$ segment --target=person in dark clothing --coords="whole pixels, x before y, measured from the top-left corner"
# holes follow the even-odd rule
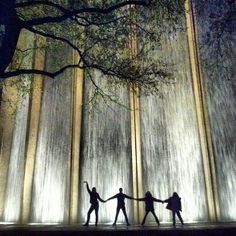
[[[146,218],[149,212],[151,212],[153,215],[158,225],[160,226],[160,223],[155,213],[154,208],[154,202],[162,202],[163,204],[163,201],[158,199],[154,198],[150,192],[151,191],[147,191],[144,198],[135,198],[135,200],[141,201],[145,201],[145,210],[146,212],[143,220],[141,224],[142,225],[146,224],[145,223]]]
[[[167,204],[166,208],[172,211],[173,219],[173,224],[175,227],[176,223],[175,216],[177,214],[178,217],[182,225],[184,225],[184,223],[180,213],[181,210],[182,212],[181,199],[177,193],[175,191],[172,196],[172,197],[169,198],[163,201],[164,202],[168,203]]]
[[[94,209],[95,211],[95,216],[96,216],[95,220],[95,224],[97,227],[98,220],[98,216],[99,204],[98,200],[104,203],[106,202],[104,200],[100,198],[99,194],[96,192],[96,188],[94,187],[92,188],[92,192],[90,189],[87,181],[84,181],[85,185],[86,183],[87,190],[90,196],[90,201],[91,205],[88,211],[87,216],[87,220],[85,224],[84,225],[84,226],[88,226],[89,224],[90,219],[90,215]]]
[[[134,198],[127,195],[123,193],[123,189],[121,188],[120,187],[119,191],[120,192],[112,197],[109,198],[105,201],[109,201],[109,200],[117,198],[117,208],[116,213],[115,220],[113,224],[114,225],[116,225],[117,220],[120,209],[122,210],[125,217],[126,223],[128,227],[130,225],[128,219],[125,206],[125,198],[130,199],[134,199]]]

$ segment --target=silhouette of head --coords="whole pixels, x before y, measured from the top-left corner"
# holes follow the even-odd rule
[[[96,192],[96,188],[94,186],[92,189],[92,192]]]
[[[123,189],[121,188],[119,188],[119,192],[122,193],[123,191]]]
[[[179,194],[178,196],[177,192],[173,192],[173,197],[178,198],[179,198]]]
[[[145,194],[146,197],[152,197],[152,195],[150,191],[147,191]]]

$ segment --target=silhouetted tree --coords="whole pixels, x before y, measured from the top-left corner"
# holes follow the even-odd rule
[[[165,33],[169,33],[177,30],[178,24],[184,13],[184,0],[178,0],[174,1],[164,0],[155,1],[149,0],[135,0],[121,1],[113,0],[99,1],[95,0],[89,1],[39,1],[1,0],[0,5],[0,77],[2,81],[7,78],[14,76],[25,74],[41,74],[53,78],[71,68],[96,69],[106,76],[122,83],[134,84],[145,89],[152,88],[157,88],[160,82],[170,78],[171,74],[167,64],[159,59],[155,59],[147,56],[160,41],[161,36]],[[9,66],[13,60],[13,56],[17,48],[17,43],[20,33],[24,29],[47,39],[45,47],[49,48],[56,45],[67,45],[80,55],[78,61],[73,64],[69,63],[53,71],[30,69],[17,65],[10,68]],[[138,41],[138,50],[132,53],[131,46],[133,40]],[[168,27],[165,26],[166,22],[168,22]],[[145,47],[148,43],[150,47]],[[22,53],[19,49],[17,53]]]
[[[132,85],[154,93],[159,91],[159,83],[165,83],[172,79],[172,67],[159,58],[150,56],[153,50],[161,45],[161,37],[165,34],[170,34],[174,31],[182,29],[184,12],[184,0],[171,1],[167,0],[132,0],[124,1],[110,0],[100,1],[96,0],[86,1],[65,0],[59,1],[23,0],[0,0],[0,82],[9,77],[25,74],[41,74],[53,78],[71,68],[96,69],[116,83]],[[206,25],[204,37],[200,39],[201,49],[208,46],[209,50],[201,50],[207,52],[206,56],[200,58],[209,57],[209,51],[213,60],[206,65],[214,68],[222,67],[226,74],[219,70],[221,75],[227,76],[229,67],[221,61],[226,61],[224,57],[234,58],[230,45],[233,39],[235,41],[236,5],[234,0],[191,0],[198,18],[201,19],[201,12],[208,11],[208,15],[204,14]],[[74,64],[70,63],[58,67],[53,71],[29,69],[17,64],[10,68],[11,63],[15,52],[24,56],[24,52],[17,50],[17,42],[22,29],[32,32],[47,39],[44,50],[57,45],[67,45],[79,54],[79,59]],[[133,46],[133,51],[130,46],[135,40],[138,44]],[[229,47],[228,53],[224,53]]]

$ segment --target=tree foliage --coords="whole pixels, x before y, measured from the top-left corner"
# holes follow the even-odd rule
[[[148,57],[148,53],[160,45],[162,34],[169,34],[173,31],[179,30],[179,22],[183,19],[184,11],[184,0],[178,0],[174,1],[166,0],[153,1],[143,0],[120,1],[114,0],[99,1],[95,0],[87,1],[60,0],[56,1],[24,1],[4,0],[0,2],[1,14],[0,22],[1,28],[0,55],[1,59],[0,68],[0,76],[1,80],[14,76],[25,74],[41,74],[49,77],[54,78],[68,69],[75,68],[90,69],[96,69],[105,75],[115,83],[134,85],[155,91],[158,87],[160,82],[167,81],[172,77],[169,66],[165,61],[155,58]],[[32,69],[26,68],[22,64],[16,62],[23,61],[18,58],[25,56],[25,50],[24,52],[16,48],[16,43],[23,28],[29,31],[46,38],[46,44],[42,46],[35,45],[35,47],[49,50],[58,46],[66,45],[73,49],[79,56],[77,61],[73,63],[66,63],[63,67],[55,62],[54,71]],[[18,59],[10,68],[9,66],[13,59],[13,53]],[[30,47],[27,51],[36,49]]]
[[[194,0],[194,7],[198,25],[199,36],[198,40],[201,56],[202,64],[205,70],[209,71],[208,76],[213,81],[217,81],[213,78],[219,78],[219,80],[223,81],[232,79],[235,73],[235,64],[236,52],[235,48],[236,42],[236,2],[233,0]]]
[[[159,84],[166,83],[172,79],[172,67],[164,60],[159,57],[151,57],[152,51],[161,46],[163,35],[170,35],[179,30],[183,30],[183,23],[185,11],[184,6],[184,0],[173,1],[169,0],[129,0],[125,1],[119,0],[92,0],[88,1],[64,0],[51,1],[43,0],[28,1],[16,0],[1,0],[0,5],[0,78],[3,82],[6,78],[24,74],[41,74],[51,78],[55,78],[66,70],[74,68],[86,69],[88,77],[93,81],[93,76],[88,72],[95,69],[99,71],[114,83],[136,86],[152,93],[158,92]],[[235,41],[236,5],[234,0],[192,0],[197,18],[200,22],[207,17],[207,21],[202,23],[205,33],[200,37],[201,58],[206,61],[205,65],[213,70],[217,69],[223,77],[227,77],[229,68],[224,57],[233,57],[231,42]],[[63,45],[72,48],[78,55],[79,60],[73,63],[69,62],[61,63],[60,58],[55,57],[53,70],[46,70],[29,69],[22,62],[22,58],[36,48],[48,51],[63,47]],[[46,45],[37,41],[34,47],[22,50],[16,47],[19,36],[23,29],[29,31],[46,39]],[[218,70],[220,66],[223,70]],[[209,56],[213,59],[208,60]]]

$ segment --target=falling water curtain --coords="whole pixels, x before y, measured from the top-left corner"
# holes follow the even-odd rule
[[[236,79],[235,74],[235,62],[236,52],[235,48],[236,42],[235,37],[236,33],[234,13],[235,13],[236,5],[234,1],[227,0],[221,1],[201,1],[193,0],[192,4],[197,35],[199,57],[203,80],[203,84],[202,88],[205,96],[205,108],[208,125],[208,141],[211,152],[211,157],[216,168],[211,171],[215,174],[215,185],[214,189],[216,198],[217,216],[219,221],[234,221],[236,218],[235,212],[236,206],[233,188],[235,184],[235,174],[236,166],[235,162],[236,144],[235,146],[236,132],[235,128],[236,112],[235,108],[236,102],[235,92],[236,88],[235,84]]]
[[[235,107],[235,75],[234,71],[235,45],[235,28],[230,14],[234,12],[235,2],[226,1],[204,1],[204,7],[197,1],[192,1],[195,14],[193,20],[196,32],[197,56],[199,60],[201,81],[194,82],[193,67],[191,60],[192,55],[188,46],[187,33],[183,31],[163,37],[161,47],[154,47],[149,57],[159,57],[174,65],[174,83],[170,85],[162,84],[160,88],[163,98],[152,96],[146,97],[141,93],[140,98],[135,98],[136,104],[140,103],[140,109],[134,111],[128,87],[110,90],[113,95],[119,95],[123,104],[132,110],[122,108],[116,104],[110,104],[112,111],[107,108],[105,103],[101,100],[97,107],[99,111],[89,110],[89,106],[84,106],[80,119],[82,118],[82,131],[79,127],[76,132],[81,132],[81,138],[71,134],[76,130],[72,127],[75,120],[73,108],[75,103],[73,78],[80,75],[69,72],[62,75],[55,81],[44,79],[42,98],[35,98],[41,106],[38,112],[39,123],[36,135],[36,152],[34,156],[32,194],[29,201],[24,202],[25,180],[29,169],[23,165],[27,163],[29,144],[30,123],[32,119],[32,106],[29,101],[34,103],[31,94],[23,97],[11,117],[12,110],[1,104],[1,124],[2,128],[0,162],[1,173],[0,180],[0,204],[1,221],[19,223],[24,214],[22,209],[29,209],[29,217],[25,217],[25,222],[38,223],[69,223],[70,197],[73,193],[70,189],[72,142],[81,144],[81,150],[76,155],[80,159],[77,171],[79,178],[79,202],[73,222],[84,222],[89,202],[88,195],[82,181],[87,179],[91,186],[95,186],[103,198],[109,197],[118,191],[118,187],[123,187],[125,192],[132,196],[134,192],[134,175],[142,174],[143,186],[139,188],[144,192],[150,190],[157,198],[166,198],[176,190],[182,198],[184,219],[189,222],[210,221],[208,209],[209,196],[203,155],[209,162],[210,173],[214,180],[210,192],[214,192],[215,209],[218,205],[217,216],[220,221],[235,221],[235,204],[233,190],[235,179],[235,122],[236,118]],[[53,60],[73,60],[72,51],[62,46],[46,52],[45,65],[46,69],[53,69]],[[213,39],[207,33],[211,27],[213,35],[220,29],[214,26],[214,16],[220,13],[229,16],[229,21],[223,29],[224,40],[211,44],[206,41]],[[113,220],[115,212],[115,200],[101,206],[100,217],[101,223],[109,223]],[[140,170],[133,171],[133,144],[131,140],[135,134],[135,150],[141,153]],[[85,104],[93,94],[93,88],[85,73],[83,99]],[[171,222],[171,217],[163,206],[156,204],[157,212],[162,222]],[[107,78],[97,71],[92,71],[95,81],[101,83],[101,87],[108,88]],[[15,101],[19,99],[15,88],[9,86],[4,89],[3,99],[14,92]],[[34,35],[22,33],[22,41],[29,46],[34,42]],[[194,91],[197,84],[204,100],[201,108],[197,107],[196,100],[201,100]],[[204,118],[204,136],[200,131],[198,111]],[[129,217],[134,221],[133,204],[127,202]],[[203,154],[202,137],[206,139],[208,154]],[[28,67],[32,67],[34,54],[29,54],[27,58]],[[137,36],[137,43],[141,45],[141,41]],[[187,23],[182,19],[183,27]],[[140,120],[140,128],[137,122],[131,122]],[[23,81],[27,82],[27,76]],[[214,161],[216,168],[212,165]]]

